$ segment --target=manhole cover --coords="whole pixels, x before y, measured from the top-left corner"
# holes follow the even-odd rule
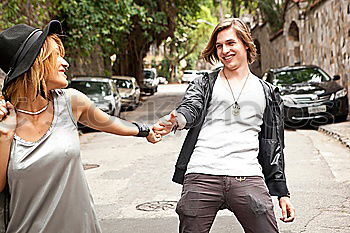
[[[83,164],[83,166],[84,170],[93,169],[93,168],[97,168],[100,166],[97,164]]]
[[[151,202],[147,202],[136,206],[136,209],[142,211],[164,211],[172,209],[175,209],[177,202],[175,201],[155,201]]]

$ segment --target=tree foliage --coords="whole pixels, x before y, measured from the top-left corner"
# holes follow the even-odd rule
[[[256,9],[258,5],[257,1],[255,0],[230,0],[231,10],[231,15],[234,17],[240,17],[243,13],[247,13],[252,14]]]
[[[130,7],[129,16],[131,23],[131,28],[130,32],[126,34],[127,47],[124,47],[124,50],[118,53],[120,59],[118,60],[113,68],[115,73],[126,74],[130,75],[131,74],[135,75],[139,80],[142,79],[142,71],[143,61],[151,45],[155,44],[158,46],[169,37],[174,39],[178,28],[189,26],[191,22],[192,15],[196,15],[200,8],[200,4],[203,0],[173,0],[169,1],[157,0],[138,0],[134,1],[130,0],[125,0],[126,4]]]
[[[17,0],[2,0],[0,3],[1,14],[0,15],[0,30],[13,26],[20,23],[25,23],[32,26],[41,27],[49,21],[53,17],[57,14],[57,8],[58,0],[44,1],[46,0],[33,0],[29,1]]]
[[[174,34],[172,37],[168,37],[164,44],[167,49],[168,47],[168,53],[165,54],[165,59],[168,61],[164,63],[169,65],[165,70],[168,75],[173,82],[177,73],[176,67],[190,69],[195,67],[200,59],[200,55],[206,44],[214,27],[217,23],[217,19],[211,15],[210,6],[204,5],[200,5],[200,11],[193,15],[188,15],[186,19],[188,23],[179,25],[176,29]],[[184,63],[186,67],[182,67],[178,64],[183,60],[187,61]]]
[[[187,19],[187,15],[195,15],[199,10],[199,3],[203,0],[172,0],[168,1],[158,0],[125,0],[121,1],[101,0],[33,0],[29,1],[13,0],[3,0],[0,5],[3,10],[0,16],[0,30],[20,23],[26,23],[33,26],[42,27],[51,19],[58,19],[62,22],[66,36],[64,39],[68,59],[72,62],[76,59],[83,59],[90,60],[91,65],[98,59],[102,59],[105,64],[105,70],[110,71],[110,57],[111,55],[116,54],[117,60],[113,69],[115,73],[133,75],[140,79],[142,78],[142,63],[152,43],[158,45],[169,36],[173,36],[178,25],[185,25],[189,23]]]
[[[277,32],[279,30],[283,27],[285,6],[289,1],[287,0],[278,1],[272,0],[259,0],[259,9],[261,10],[262,14],[264,20],[269,23],[273,32]]]
[[[78,70],[79,66],[89,67],[89,69],[82,68],[79,72],[89,72],[95,69],[96,73],[101,72],[108,74],[130,75],[135,76],[138,80],[142,79],[143,60],[152,45],[160,46],[163,42],[166,48],[165,60],[162,67],[165,72],[173,72],[182,60],[186,59],[188,68],[194,68],[200,53],[207,41],[213,28],[210,24],[217,24],[220,15],[227,14],[239,16],[243,13],[252,13],[257,7],[257,1],[245,0],[187,0],[125,0],[121,1],[99,0],[1,0],[0,5],[2,11],[0,15],[0,30],[20,23],[24,23],[41,28],[48,23],[50,19],[58,19],[62,22],[65,34],[64,40],[68,61],[73,64],[71,70]],[[258,0],[259,6],[263,14],[264,19],[270,23],[273,29],[279,29],[283,24],[283,13],[284,5],[288,0],[277,2],[273,0]],[[110,56],[115,54],[117,58],[111,70]]]

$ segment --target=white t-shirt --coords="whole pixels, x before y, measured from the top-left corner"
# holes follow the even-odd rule
[[[240,105],[240,113],[237,117],[232,114],[232,108],[234,101],[229,87],[227,81],[220,76],[217,79],[213,89],[212,98],[208,109],[208,113],[205,119],[187,169],[187,173],[200,173],[216,175],[241,176],[263,176],[261,167],[257,159],[259,147],[258,134],[263,121],[263,114],[266,106],[266,102],[263,88],[256,75],[250,74],[237,103]],[[240,87],[236,88],[231,86],[236,101],[242,88]]]

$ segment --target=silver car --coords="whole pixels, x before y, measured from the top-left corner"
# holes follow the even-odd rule
[[[137,83],[136,78],[127,76],[112,76],[112,79],[115,80],[121,96],[122,106],[123,109],[130,109],[128,108],[134,109],[139,105],[140,101],[140,88],[138,84]]]
[[[69,87],[79,90],[90,98],[98,108],[110,115],[116,116],[120,116],[121,106],[121,97],[119,93],[118,89],[114,81],[108,78],[101,77],[87,76],[78,76],[80,77],[73,78],[70,82]]]

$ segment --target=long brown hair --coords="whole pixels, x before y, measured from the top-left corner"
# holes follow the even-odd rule
[[[220,60],[218,56],[216,47],[217,37],[218,33],[222,31],[231,27],[235,30],[238,38],[242,41],[244,45],[248,47],[247,52],[247,59],[249,64],[254,62],[257,55],[256,48],[252,39],[251,33],[249,28],[241,19],[237,18],[229,18],[218,24],[213,31],[206,47],[202,53],[202,57],[206,61],[212,64]]]
[[[47,37],[43,45],[39,54],[31,68],[24,74],[17,78],[17,80],[10,84],[3,94],[15,107],[20,101],[28,101],[28,99],[33,100],[37,98],[40,95],[46,99],[48,99],[48,91],[46,85],[45,78],[56,68],[58,55],[64,57],[65,51],[63,45],[60,39],[57,35],[53,34]],[[55,53],[55,44],[57,44],[59,49],[59,54]]]

